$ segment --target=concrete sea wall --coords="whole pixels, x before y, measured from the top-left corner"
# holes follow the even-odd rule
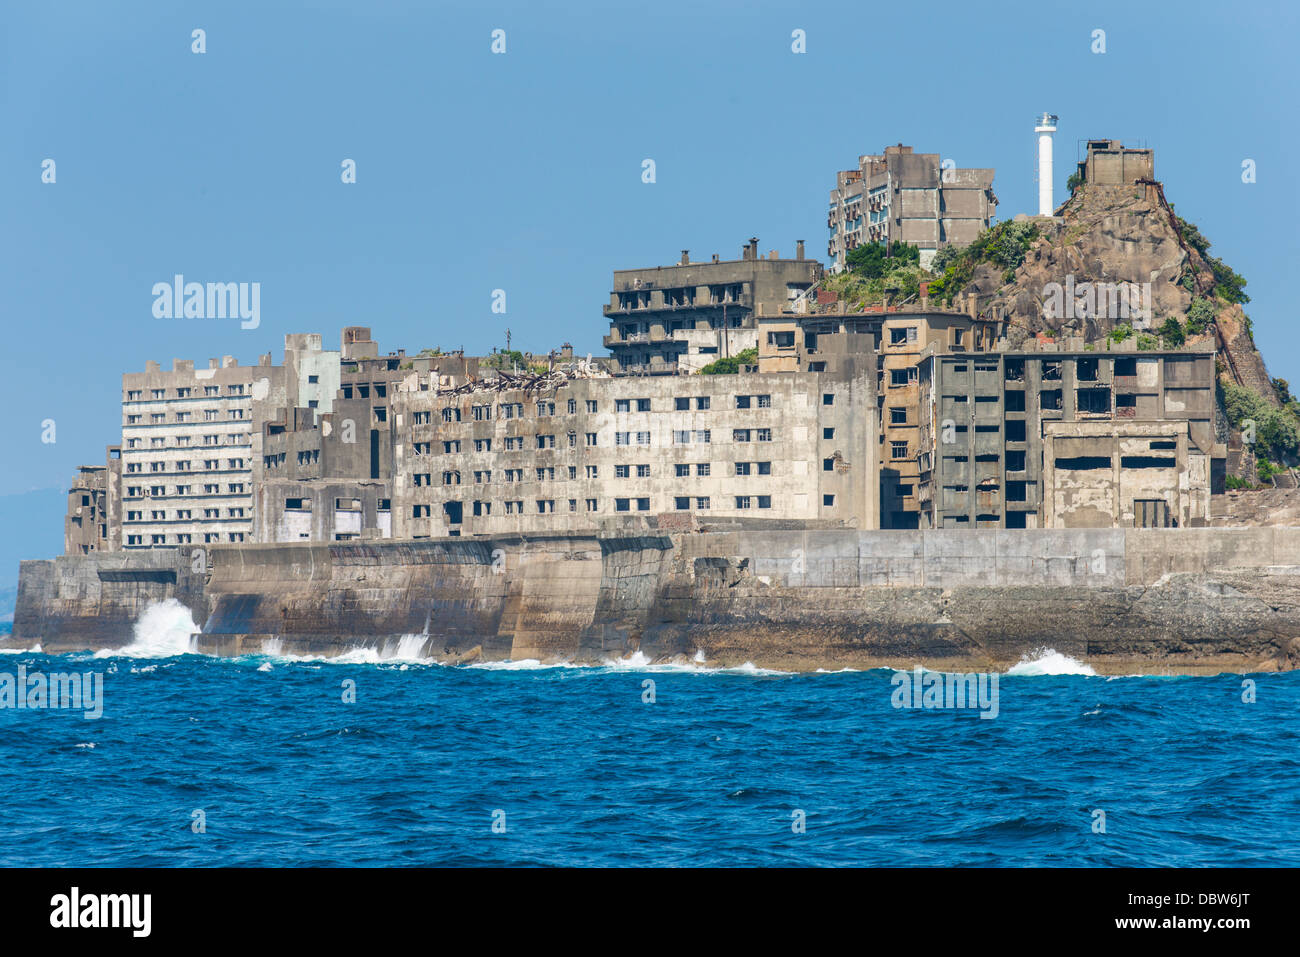
[[[594,662],[639,652],[654,660],[697,657],[719,666],[745,663],[792,670],[924,665],[953,669],[1003,668],[1044,647],[1070,655],[1105,673],[1272,670],[1300,666],[1300,528],[904,531],[718,529],[704,533],[654,532],[427,540],[362,544],[228,546],[208,551],[72,557],[24,564],[11,647],[41,642],[47,651],[120,646],[130,640],[130,624],[149,601],[174,596],[191,607],[202,626],[199,649],[211,653],[335,654],[361,646],[393,650],[399,642],[445,661],[517,659]]]

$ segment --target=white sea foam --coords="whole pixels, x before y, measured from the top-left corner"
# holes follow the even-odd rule
[[[519,660],[508,660],[477,662],[466,665],[463,667],[482,670],[523,671],[573,667],[566,664],[544,664],[537,659],[521,659]]]
[[[153,658],[169,657],[194,653],[195,649],[192,636],[200,630],[188,608],[173,597],[160,602],[154,602],[148,606],[134,625],[132,642],[126,646],[118,649],[108,649],[97,652],[94,657],[99,658],[112,657]]]
[[[350,665],[367,664],[433,664],[431,658],[422,652],[429,636],[422,634],[408,634],[395,640],[390,639],[378,646],[357,647],[334,656],[285,654],[281,652],[282,642],[278,639],[271,639],[263,643],[263,654],[275,660],[291,663],[320,663]]]
[[[1092,667],[1075,659],[1057,652],[1053,649],[1041,648],[1031,654],[1023,655],[1020,661],[1006,672],[1007,676],[1025,677],[1030,676],[1057,676],[1064,675],[1097,676]]]

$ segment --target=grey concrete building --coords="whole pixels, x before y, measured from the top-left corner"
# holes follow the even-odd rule
[[[65,522],[64,554],[71,555],[108,550],[108,511],[107,504],[108,482],[108,469],[104,466],[79,466],[69,488]]]
[[[395,398],[397,441],[393,495],[393,533],[398,539],[597,528],[605,521],[640,515],[693,516],[698,520],[735,517],[822,520],[863,528],[876,526],[874,370],[869,359],[844,354],[833,373],[747,374],[708,376],[549,377],[524,388],[512,383],[439,392],[423,373],[404,380]]]
[[[927,355],[919,365],[920,404],[919,490],[922,528],[1036,528],[1193,527],[1209,524],[1213,466],[1225,453],[1214,437],[1215,373],[1211,349],[1087,351],[1080,347],[971,355]]]
[[[264,423],[283,419],[286,409],[310,407],[312,415],[330,411],[338,381],[338,353],[323,352],[319,334],[286,335],[284,366],[273,366],[270,353],[263,355],[256,366],[240,366],[232,356],[210,360],[207,369],[196,369],[193,360],[175,360],[169,371],[150,360],[144,372],[123,375],[123,393],[121,526],[108,534],[119,535],[125,549],[250,541],[254,528],[254,487],[262,480]]]
[[[660,374],[698,370],[709,363],[758,346],[757,314],[778,314],[823,276],[820,262],[805,258],[803,241],[798,241],[794,259],[781,259],[774,249],[762,259],[757,237],[742,248],[742,259],[721,261],[716,253],[710,262],[692,262],[686,249],[676,265],[615,271],[609,303],[603,308],[611,330],[603,340],[616,364],[615,371]]]
[[[1108,139],[1087,140],[1085,159],[1078,163],[1078,175],[1083,182],[1095,185],[1124,186],[1144,181],[1154,181],[1154,154],[1152,149],[1143,147],[1124,147],[1120,141]]]
[[[831,190],[827,223],[830,234],[827,251],[830,272],[843,271],[848,251],[861,244],[906,242],[920,247],[923,265],[928,265],[937,249],[946,244],[967,245],[992,223],[998,202],[993,190],[994,169],[945,168],[939,154],[914,153],[912,147],[900,144],[887,147],[881,155],[860,155],[857,169],[837,172],[835,187]]]

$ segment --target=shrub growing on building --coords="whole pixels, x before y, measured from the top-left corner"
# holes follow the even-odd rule
[[[757,348],[748,348],[731,357],[720,358],[700,369],[700,374],[705,375],[728,374],[738,374],[741,366],[756,364],[758,360]]]

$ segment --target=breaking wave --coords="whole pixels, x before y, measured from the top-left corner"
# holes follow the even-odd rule
[[[158,658],[178,656],[195,652],[194,634],[200,631],[189,608],[173,597],[160,602],[150,603],[133,627],[133,638],[131,643],[121,648],[101,650],[95,654],[94,658],[119,657],[144,658]]]
[[[1007,676],[1025,677],[1030,676],[1052,676],[1063,675],[1096,676],[1094,669],[1090,666],[1066,655],[1061,654],[1052,649],[1043,648],[1031,653],[1023,655],[1020,661],[1006,672]]]

